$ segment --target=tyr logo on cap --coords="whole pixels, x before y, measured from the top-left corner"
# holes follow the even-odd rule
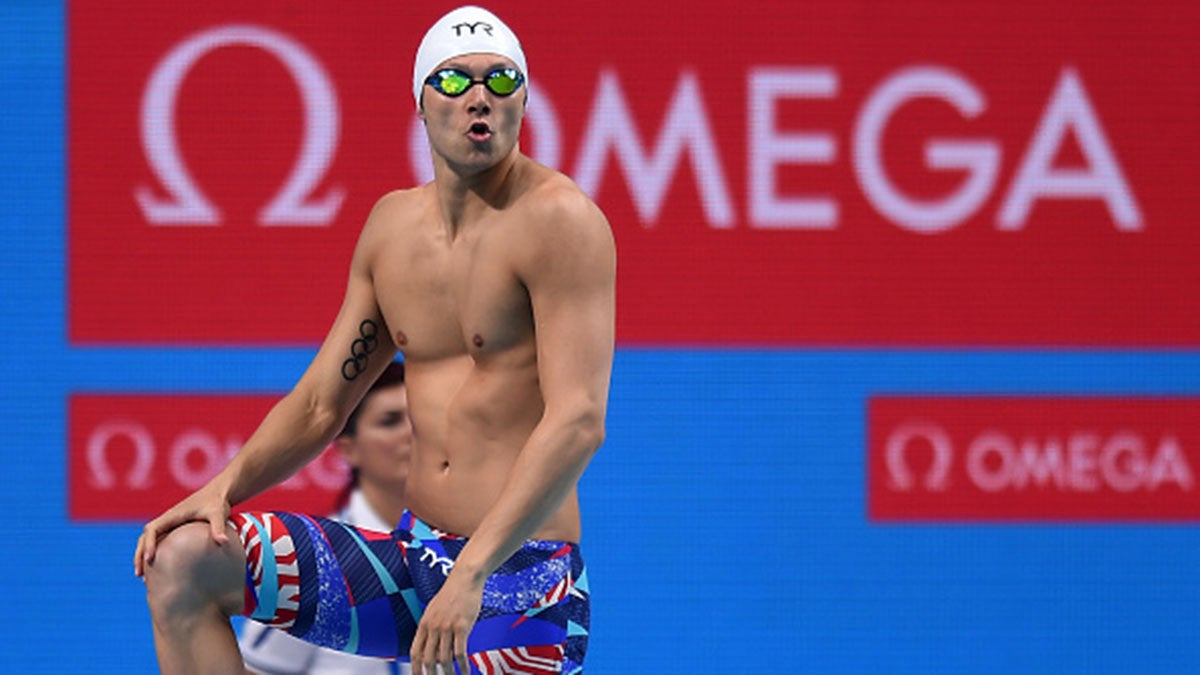
[[[492,36],[493,26],[485,21],[478,21],[480,22],[468,23],[465,22],[457,24],[451,27],[457,36],[462,37],[464,29],[469,30],[470,34],[475,34],[477,28],[481,28],[490,36]]]
[[[515,34],[500,18],[487,10],[476,6],[465,6],[451,11],[442,17],[427,31],[420,44],[414,61],[412,81],[414,100],[419,108],[426,78],[442,63],[449,59],[471,53],[495,54],[509,59],[529,82],[529,74],[521,45]]]

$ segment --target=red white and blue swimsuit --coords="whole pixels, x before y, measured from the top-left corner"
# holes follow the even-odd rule
[[[246,616],[318,645],[357,654],[406,660],[415,631],[424,609],[443,584],[468,539],[434,529],[407,511],[391,534],[362,529],[325,518],[282,512],[245,512],[230,517],[246,551]],[[530,540],[485,581],[481,612],[467,642],[472,674],[527,673],[582,673],[589,623],[589,592],[584,564],[577,543]]]

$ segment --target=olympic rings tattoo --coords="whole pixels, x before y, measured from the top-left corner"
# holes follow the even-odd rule
[[[346,381],[352,381],[365,371],[369,355],[378,348],[378,324],[368,318],[362,322],[359,327],[360,338],[355,339],[352,343],[350,349],[351,356],[342,363],[341,373]]]

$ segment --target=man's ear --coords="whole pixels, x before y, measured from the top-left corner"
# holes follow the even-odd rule
[[[337,450],[351,467],[355,467],[357,458],[356,455],[356,449],[351,437],[346,435],[340,435],[334,440],[334,444]]]

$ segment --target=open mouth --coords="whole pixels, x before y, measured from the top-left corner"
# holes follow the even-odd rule
[[[469,127],[468,135],[472,140],[479,141],[487,140],[491,135],[491,130],[489,125],[484,122],[475,122]]]

